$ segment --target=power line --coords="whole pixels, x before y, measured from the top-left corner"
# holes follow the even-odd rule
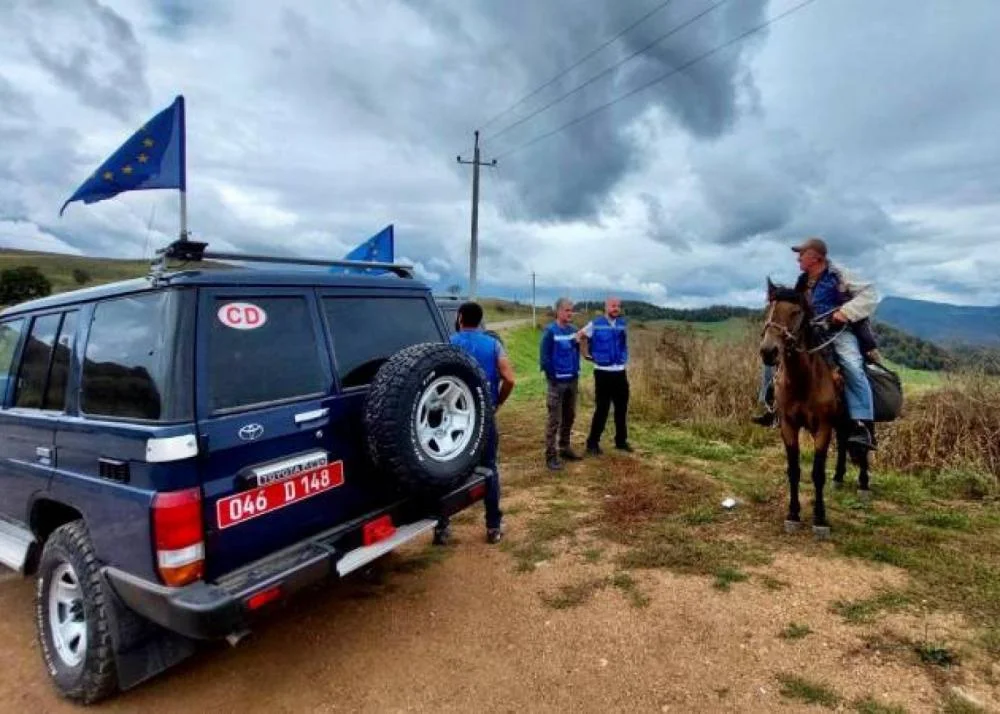
[[[615,104],[671,77],[689,68],[695,64],[715,54],[772,25],[811,4],[817,0],[805,0],[796,6],[710,50],[679,66],[673,70],[643,84],[550,131],[535,137],[527,142],[498,155],[497,160],[518,152],[582,122]]]
[[[615,35],[549,80],[518,100],[513,104],[481,125],[480,130],[484,129],[501,117],[505,115],[524,102],[537,94],[604,49],[625,34],[666,7],[673,0],[666,0],[659,5],[619,32]]]
[[[536,116],[611,73],[619,67],[651,49],[665,40],[696,22],[729,0],[719,0],[700,13],[655,39],[655,40],[597,74],[592,76],[581,84],[569,90],[538,109],[489,136],[487,140],[493,140]]]

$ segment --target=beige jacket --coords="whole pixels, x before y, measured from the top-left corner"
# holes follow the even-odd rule
[[[879,298],[873,282],[862,280],[856,274],[830,262],[829,269],[838,279],[841,292],[845,294],[848,299],[840,308],[851,322],[858,322],[873,315],[877,306]]]

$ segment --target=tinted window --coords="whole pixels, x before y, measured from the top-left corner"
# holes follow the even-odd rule
[[[88,415],[143,420],[180,421],[191,418],[193,396],[190,381],[191,348],[189,336],[193,314],[193,294],[175,291],[163,292],[101,302],[96,305],[87,342],[83,372],[81,410]]]
[[[423,298],[335,298],[324,299],[324,307],[333,336],[336,362],[342,385],[346,387],[368,384],[385,359],[400,349],[417,343],[442,341],[431,307]]]
[[[22,359],[15,405],[19,407],[34,408],[42,408],[53,349],[62,315],[56,314],[34,319],[25,347]]]
[[[298,297],[270,297],[261,298],[217,299],[213,308],[209,333],[209,401],[211,412],[262,404],[320,393],[328,389],[317,346],[318,342],[306,299]],[[222,321],[228,311],[231,315],[228,325]]]
[[[24,318],[9,322],[0,324],[0,405],[2,405],[13,364],[14,355],[24,326]]]
[[[45,400],[44,408],[49,409],[60,410],[65,407],[66,393],[71,361],[71,357],[77,326],[77,319],[78,313],[74,311],[65,314],[55,347]]]

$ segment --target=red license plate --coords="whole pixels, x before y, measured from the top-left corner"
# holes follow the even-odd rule
[[[216,502],[217,522],[220,529],[224,529],[304,500],[344,484],[343,462],[337,462],[302,472],[291,478],[220,499]]]

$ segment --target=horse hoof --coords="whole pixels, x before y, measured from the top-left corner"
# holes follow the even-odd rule
[[[821,541],[825,541],[830,539],[831,534],[831,530],[829,526],[818,526],[814,525],[812,528],[815,539]]]
[[[786,534],[791,534],[796,533],[800,531],[802,527],[802,523],[800,521],[786,520],[784,522],[784,529]]]
[[[866,504],[871,502],[872,498],[870,489],[857,489],[857,496],[859,501]]]

